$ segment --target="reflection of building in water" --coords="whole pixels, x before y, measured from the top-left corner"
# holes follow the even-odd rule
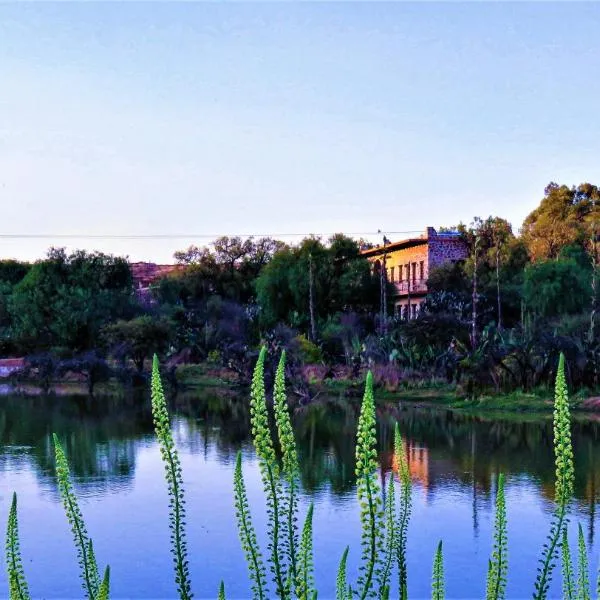
[[[422,486],[427,493],[431,492],[451,474],[457,472],[456,464],[452,460],[439,456],[433,457],[429,448],[419,443],[414,440],[403,438],[403,442],[404,450],[407,461],[412,482]],[[398,476],[398,465],[396,465],[393,449],[381,455],[381,469],[382,481],[385,481],[387,472],[391,470]]]
[[[409,469],[410,476],[412,481],[420,483],[426,490],[429,486],[430,480],[429,449],[416,443],[412,440],[408,440],[403,438],[402,442]],[[394,452],[390,451],[381,457],[382,474],[391,468],[397,476],[399,473],[399,465],[396,464]]]

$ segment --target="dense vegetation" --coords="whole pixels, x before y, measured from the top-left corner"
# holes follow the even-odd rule
[[[312,505],[307,509],[301,534],[298,529],[299,514],[297,498],[300,466],[286,398],[284,373],[285,353],[281,357],[276,373],[273,395],[277,440],[272,437],[264,382],[266,350],[263,346],[254,371],[250,400],[253,439],[264,489],[267,514],[267,569],[253,523],[243,475],[241,453],[237,460],[233,483],[236,517],[242,548],[246,557],[253,598],[277,597],[309,600],[318,597],[314,577]],[[342,600],[374,598],[388,599],[391,594],[393,573],[397,573],[397,595],[402,600],[408,597],[408,575],[406,567],[407,534],[411,510],[411,481],[399,429],[395,428],[393,446],[395,478],[391,477],[383,501],[378,473],[375,407],[372,374],[368,372],[356,435],[356,477],[362,529],[359,575],[356,582],[348,582],[347,563],[352,551],[348,547],[342,552],[337,576],[336,597]],[[557,561],[562,560],[563,598],[591,598],[589,563],[585,540],[579,527],[576,576],[567,534],[567,525],[573,492],[574,474],[569,405],[565,374],[565,362],[562,353],[556,373],[554,412],[555,506],[547,541],[542,548],[533,596],[537,600],[546,600]],[[172,433],[156,355],[152,371],[152,409],[155,431],[160,447],[169,497],[169,518],[175,586],[182,600],[193,597],[186,540],[186,516],[182,469]],[[103,600],[109,597],[110,570],[107,566],[101,580],[93,545],[72,487],[67,459],[58,437],[54,435],[57,482],[77,550],[82,587],[88,600]],[[485,585],[485,600],[505,599],[506,580],[510,577],[504,477],[500,474],[496,491],[496,510],[493,540]],[[30,598],[20,547],[16,498],[14,494],[7,525],[5,557],[11,600],[25,600]],[[432,600],[443,600],[445,596],[443,545],[441,540],[434,555],[431,591]],[[226,586],[221,582],[218,598],[226,598]],[[399,484],[398,497],[394,488]]]
[[[431,291],[418,318],[408,322],[381,308],[381,282],[360,252],[363,242],[339,234],[326,241],[309,237],[293,247],[272,239],[219,238],[208,248],[191,247],[174,255],[181,268],[157,281],[148,294],[134,293],[128,261],[103,254],[50,249],[47,258],[32,265],[11,261],[0,262],[0,356],[28,356],[29,373],[34,373],[45,387],[66,372],[81,374],[92,392],[95,384],[114,375],[128,384],[146,376],[143,366],[155,351],[173,368],[184,362],[208,362],[248,383],[260,344],[288,353],[287,371],[296,393],[310,399],[316,386],[328,381],[359,381],[371,367],[376,385],[394,390],[403,385],[452,384],[464,398],[491,392],[527,391],[551,386],[552,367],[561,351],[569,358],[569,382],[577,388],[597,389],[600,383],[600,336],[598,324],[598,187],[587,183],[571,188],[551,183],[540,204],[526,219],[519,237],[501,217],[477,218],[469,225],[457,225],[470,251],[467,260],[431,271],[428,284]]]

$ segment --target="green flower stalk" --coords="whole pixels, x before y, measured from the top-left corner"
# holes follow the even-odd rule
[[[443,563],[443,558],[442,541],[439,541],[434,557],[432,579],[432,600],[444,600],[445,596],[444,570]]]
[[[286,485],[287,494],[283,496],[282,512],[285,516],[284,523],[283,547],[287,557],[288,580],[294,581],[297,588],[299,584],[297,577],[297,560],[296,556],[298,544],[297,522],[298,518],[298,498],[300,482],[300,473],[296,445],[288,407],[285,386],[285,372],[286,354],[284,350],[281,355],[276,373],[273,392],[275,417],[282,457],[282,472]],[[299,595],[298,588],[295,593]]]
[[[159,443],[161,456],[164,466],[169,498],[169,525],[171,532],[171,552],[173,559],[177,589],[181,600],[190,600],[192,596],[191,585],[188,562],[187,545],[185,529],[185,504],[182,471],[180,462],[171,431],[169,417],[160,376],[158,357],[154,355],[153,359],[151,387],[152,412],[156,435]]]
[[[369,371],[366,380],[366,384],[358,424],[356,455],[356,468],[357,486],[362,528],[361,543],[361,563],[358,584],[360,589],[358,597],[362,600],[375,595],[381,584],[381,557],[383,553],[383,518],[382,501],[380,497],[380,489],[377,478],[376,425],[372,375]]]
[[[56,472],[58,487],[73,536],[77,552],[78,560],[81,571],[82,586],[89,600],[94,600],[98,594],[100,583],[98,575],[98,570],[91,542],[87,532],[81,511],[71,483],[67,458],[56,434],[52,434],[55,448]]]
[[[407,600],[408,595],[407,590],[407,564],[406,560],[407,550],[407,540],[408,528],[412,507],[412,485],[408,463],[398,425],[396,422],[394,432],[394,462],[398,471],[400,482],[400,505],[397,520],[395,527],[396,537],[396,548],[399,582],[399,596],[400,600]]]
[[[577,590],[577,600],[591,600],[590,584],[589,579],[589,570],[588,555],[583,532],[581,524],[578,524],[578,567]]]
[[[313,530],[312,526],[313,512],[313,504],[311,503],[307,513],[300,541],[297,595],[300,600],[309,600],[315,594],[314,585],[314,577],[313,572],[314,568],[313,553]]]
[[[508,549],[507,536],[507,527],[506,508],[504,490],[504,477],[502,473],[498,477],[497,491],[496,496],[496,507],[494,531],[494,544],[491,558],[489,562],[486,591],[486,600],[503,600],[505,596],[506,581],[508,569],[507,553]]]
[[[382,598],[389,594],[390,578],[394,556],[396,552],[396,520],[395,503],[396,505],[393,471],[390,475],[390,479],[384,504],[385,524],[385,553],[383,563],[381,578],[381,584],[379,592],[379,596]]]
[[[14,492],[8,518],[5,549],[7,574],[9,586],[9,600],[30,600],[30,596],[22,562],[18,527],[17,504],[17,496]]]
[[[110,584],[110,568],[108,565],[105,570],[104,576],[99,589],[97,597],[97,600],[109,600]]]
[[[264,600],[268,595],[266,580],[266,573],[251,518],[245,485],[243,477],[241,452],[238,452],[234,474],[234,496],[236,515],[240,540],[246,559],[248,566],[250,578],[252,582],[252,587],[253,598],[257,600]]]
[[[224,583],[225,582],[221,581],[218,594],[218,600],[226,600]]]
[[[280,542],[282,524],[282,496],[281,483],[279,477],[279,469],[269,427],[264,382],[264,366],[266,355],[266,348],[262,347],[253,375],[250,397],[250,406],[251,426],[254,445],[259,461],[259,466],[266,498],[268,520],[267,531],[269,542],[270,555],[269,560],[270,568],[276,588],[277,595],[281,598],[287,597],[290,581],[285,572],[285,566],[282,561]]]
[[[575,590],[573,572],[573,565],[568,540],[567,529],[565,526],[562,531],[561,551],[562,561],[563,589],[563,600],[575,600]]]
[[[349,551],[349,547],[347,546],[344,551],[338,568],[336,583],[336,600],[347,600],[351,598],[352,594],[348,588],[347,577],[347,559]]]
[[[554,424],[554,445],[556,472],[556,484],[555,499],[557,506],[555,510],[549,534],[539,562],[538,575],[535,583],[534,600],[544,600],[547,596],[555,562],[558,557],[559,543],[563,529],[566,525],[568,508],[573,490],[574,470],[570,428],[570,419],[569,402],[565,376],[565,356],[561,353],[558,366],[555,387]]]

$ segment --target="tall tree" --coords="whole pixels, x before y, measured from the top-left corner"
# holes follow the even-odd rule
[[[533,261],[556,258],[565,246],[576,244],[585,245],[589,238],[589,221],[596,221],[598,217],[600,194],[598,187],[589,183],[584,183],[576,187],[570,187],[552,182],[544,190],[544,197],[538,207],[528,215],[523,224],[522,231],[522,236]]]

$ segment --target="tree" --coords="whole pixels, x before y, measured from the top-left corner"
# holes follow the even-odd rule
[[[103,356],[99,354],[97,350],[93,350],[60,362],[57,370],[59,375],[64,376],[65,373],[70,372],[79,373],[85,377],[89,396],[93,396],[94,387],[98,383],[108,380],[111,374],[111,368]]]
[[[523,291],[523,296],[527,311],[537,317],[550,318],[568,314],[576,314],[584,310],[589,303],[589,289],[590,269],[582,269],[580,264],[574,259],[540,261],[529,266],[525,271]]]
[[[570,187],[551,182],[544,190],[544,197],[539,206],[526,217],[522,229],[522,236],[533,261],[556,258],[564,247],[568,245],[586,245],[590,237],[590,224],[597,221],[600,214],[600,207],[597,203],[600,199],[600,191],[597,186],[588,183],[584,183],[576,187]]]
[[[123,356],[131,358],[140,373],[143,369],[145,359],[150,357],[154,354],[163,354],[168,348],[172,333],[172,328],[170,323],[163,319],[158,319],[145,315],[129,320],[121,320],[103,327],[102,335],[107,345],[114,350],[119,346]]]
[[[12,330],[17,342],[26,350],[46,349],[53,347],[63,347],[76,351],[82,351],[96,346],[100,329],[108,321],[129,316],[133,310],[133,288],[129,265],[125,259],[97,252],[91,253],[77,251],[69,255],[62,249],[51,248],[46,259],[35,263],[20,282],[13,288],[8,304]]]
[[[338,233],[330,239],[327,245],[317,238],[306,238],[297,247],[281,249],[274,254],[273,258],[262,270],[256,282],[257,301],[260,308],[261,322],[265,327],[272,327],[280,321],[309,333],[310,323],[311,274],[315,321],[318,323],[339,312],[353,311],[360,312],[376,310],[379,305],[379,286],[377,277],[372,274],[368,260],[362,256],[357,242]]]

